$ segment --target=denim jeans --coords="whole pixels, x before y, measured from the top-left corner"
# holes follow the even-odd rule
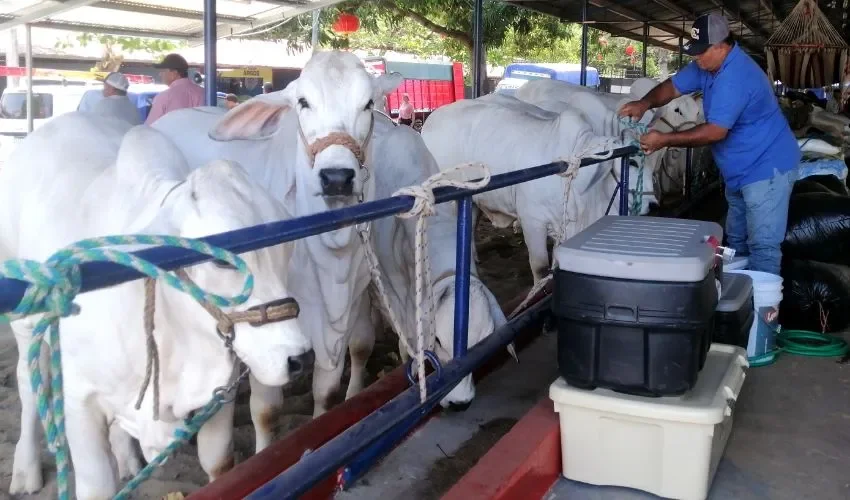
[[[774,176],[769,179],[745,185],[738,190],[731,190],[727,187],[725,192],[728,208],[726,223],[726,233],[728,245],[736,251],[736,255],[749,256],[748,269],[780,275],[781,251],[780,246],[784,239],[787,223],[789,201],[792,189],[797,177],[797,169],[794,168],[783,174],[774,169]]]

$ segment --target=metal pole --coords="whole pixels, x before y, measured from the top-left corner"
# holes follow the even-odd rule
[[[217,84],[216,61],[216,45],[217,41],[216,32],[216,0],[204,0],[204,12],[203,21],[205,61],[204,68],[204,76],[207,106],[217,106]]]
[[[681,69],[683,65],[684,37],[679,36],[679,46],[678,63],[679,69]]]
[[[33,100],[33,67],[32,46],[31,25],[26,23],[25,28],[25,61],[27,77],[26,107],[27,117],[27,134],[32,133],[34,129]]]
[[[686,150],[686,166],[684,180],[684,192],[685,200],[690,201],[692,193],[692,187],[693,169],[692,165],[693,151],[689,146]]]
[[[643,39],[642,62],[642,76],[645,77],[647,76],[647,70],[648,52],[649,40],[650,26],[648,23],[644,23],[643,30]]]
[[[621,158],[621,173],[620,188],[619,192],[620,196],[619,211],[619,215],[624,216],[629,215],[629,179],[630,157],[631,156],[627,155]]]
[[[483,0],[475,0],[473,16],[473,66],[472,70],[473,78],[472,98],[480,97],[482,89],[483,74],[481,74],[483,62]]]
[[[314,53],[319,47],[319,37],[320,17],[321,9],[315,9],[312,14],[312,27],[311,48]]]
[[[453,358],[465,357],[467,351],[468,341],[469,306],[471,259],[471,247],[473,240],[473,226],[472,221],[473,201],[471,196],[458,200],[457,239],[456,262],[455,297],[454,333]]]
[[[581,57],[580,80],[580,85],[585,86],[587,82],[588,46],[588,34],[587,13],[589,0],[583,0],[581,13],[582,19],[581,46]]]

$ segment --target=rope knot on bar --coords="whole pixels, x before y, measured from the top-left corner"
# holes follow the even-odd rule
[[[415,349],[410,346],[410,338],[390,305],[387,293],[384,286],[377,257],[371,247],[370,232],[368,225],[360,229],[361,236],[382,312],[388,319],[408,354],[412,356],[417,363],[417,375],[421,402],[425,401],[427,397],[425,370],[426,351],[433,345],[436,334],[433,316],[434,308],[430,262],[428,254],[427,225],[427,218],[436,214],[436,207],[434,189],[441,187],[454,187],[460,189],[479,189],[489,184],[491,176],[489,169],[482,163],[465,163],[432,175],[420,185],[407,186],[396,191],[392,196],[410,196],[414,198],[413,207],[407,212],[396,215],[403,219],[416,217],[415,247],[416,343]],[[470,181],[453,179],[451,175],[460,172],[473,171],[476,169],[482,173],[479,179]],[[466,178],[473,176],[468,174]]]

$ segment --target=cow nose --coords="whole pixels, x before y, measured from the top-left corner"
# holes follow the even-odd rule
[[[323,196],[350,196],[353,192],[353,182],[355,175],[355,171],[350,168],[324,168],[319,171],[319,175],[322,189]]]
[[[292,378],[300,375],[305,372],[307,367],[311,365],[314,361],[314,352],[311,350],[300,355],[288,357],[288,369]]]

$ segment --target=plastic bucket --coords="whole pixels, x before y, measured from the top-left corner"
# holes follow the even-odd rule
[[[743,270],[747,268],[748,264],[748,257],[739,257],[737,256],[732,258],[731,262],[723,264],[724,271],[739,270]]]
[[[756,318],[750,329],[747,349],[747,353],[750,358],[766,355],[776,349],[776,332],[778,328],[779,307],[783,297],[782,290],[783,277],[769,273],[746,270],[727,270],[727,272],[749,275],[753,282],[754,309]]]

